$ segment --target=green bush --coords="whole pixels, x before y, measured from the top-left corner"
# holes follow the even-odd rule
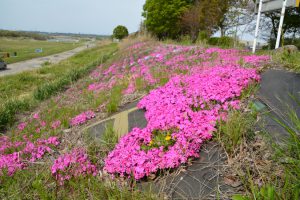
[[[209,38],[209,37],[207,33],[208,32],[202,31],[200,31],[198,35],[198,40],[202,41],[210,39]]]
[[[283,45],[295,45],[299,50],[300,48],[300,38],[292,39],[294,38],[284,38],[283,43]],[[275,48],[276,40],[275,38],[269,40],[269,45],[264,46],[264,49],[273,49]]]
[[[225,48],[233,47],[234,43],[234,39],[230,37],[225,36],[223,37],[212,37],[208,39],[208,44],[215,46],[219,46]]]

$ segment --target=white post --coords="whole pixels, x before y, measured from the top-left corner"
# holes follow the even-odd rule
[[[276,44],[275,49],[279,48],[280,41],[282,29],[284,18],[286,7],[287,0],[284,0],[283,3],[281,14],[279,26],[277,36]]]
[[[262,6],[262,0],[260,0],[259,5],[258,13],[257,18],[255,33],[255,36],[253,44],[253,48],[252,52],[255,53],[256,49],[256,46],[258,34],[259,27],[261,14]]]

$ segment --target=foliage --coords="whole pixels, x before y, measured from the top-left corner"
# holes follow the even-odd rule
[[[175,140],[172,138],[171,134],[175,133],[179,130],[173,129],[171,129],[169,130],[164,131],[160,130],[154,130],[152,133],[152,138],[150,141],[148,145],[142,145],[141,148],[142,150],[147,151],[154,148],[159,148],[162,146],[164,151],[167,151],[169,147],[175,144]]]
[[[155,35],[158,39],[164,39],[168,38],[177,39],[182,32],[180,24],[180,19],[182,15],[189,7],[193,1],[191,0],[171,0],[173,1],[165,0],[146,0],[144,7],[144,11],[142,15],[145,17],[145,22],[144,22],[146,26],[148,31]]]
[[[113,37],[117,39],[121,39],[120,40],[128,36],[129,35],[128,30],[125,26],[119,25],[113,30]]]
[[[246,183],[248,188],[247,195],[234,195],[233,198],[235,200],[243,200],[258,199],[267,200],[272,199],[276,200],[295,199],[299,199],[300,197],[300,145],[300,139],[299,135],[300,129],[300,119],[297,115],[295,111],[290,109],[287,118],[291,120],[292,123],[288,125],[282,121],[276,118],[274,119],[290,134],[284,144],[274,144],[273,147],[275,152],[274,161],[283,168],[285,172],[283,177],[278,177],[279,181],[275,182],[267,182],[263,185],[259,187],[253,183],[252,179],[250,174],[248,174],[248,178]],[[299,106],[300,106],[300,102],[297,102]]]
[[[228,48],[233,47],[234,43],[234,39],[230,37],[225,36],[223,37],[212,37],[208,39],[208,44],[216,46],[219,46],[225,48],[223,47]]]
[[[196,41],[200,31],[204,32],[208,35],[210,35],[216,31],[218,26],[219,21],[220,21],[225,13],[224,12],[220,7],[225,6],[223,5],[227,3],[226,2],[218,0],[196,0],[194,4],[188,9],[184,12],[181,18],[181,25],[185,31],[189,33],[191,37],[192,42]]]
[[[91,176],[91,175],[83,177],[80,176],[76,179],[72,179],[62,186],[57,183],[51,176],[48,167],[40,165],[41,166],[36,165],[30,170],[16,173],[14,177],[4,176],[0,177],[1,184],[0,189],[0,198],[9,200],[26,199],[87,199],[91,198],[108,199],[118,199],[127,200],[138,199],[151,200],[158,199],[157,196],[149,191],[140,191],[136,188],[131,188],[128,186],[121,186],[116,181],[112,181],[108,184],[103,181],[99,176]]]
[[[49,36],[36,33],[32,32],[18,31],[1,30],[0,31],[0,37],[14,37],[14,38],[18,37],[22,37],[31,38],[37,40],[46,40],[50,38]]]
[[[243,35],[245,31],[246,31],[248,27],[243,25],[247,25],[251,23],[254,19],[255,15],[253,11],[254,9],[254,5],[255,5],[253,0],[224,0],[219,4],[219,8],[223,14],[218,24],[218,26],[220,29],[221,37],[228,35],[229,31],[233,32],[235,35],[238,32]]]
[[[296,72],[300,72],[300,52],[295,52],[289,53],[288,51],[278,52],[272,51],[268,51],[266,52],[270,54],[275,62],[278,63],[287,68],[295,71]],[[262,51],[265,53],[266,51]]]
[[[300,48],[300,38],[284,37],[283,39],[282,37],[283,43],[283,45],[295,45],[299,50]],[[276,40],[275,38],[270,38],[268,42],[268,45],[263,47],[265,48],[263,49],[273,49],[275,48]]]
[[[282,45],[284,41],[284,37],[285,33],[292,35],[294,39],[296,35],[300,33],[300,19],[299,21],[300,13],[300,9],[296,8],[293,9],[287,9],[285,15],[284,21],[282,29],[282,36],[281,43]],[[266,13],[265,15],[268,20],[263,21],[263,26],[269,34],[269,40],[273,40],[277,38],[279,22],[280,22],[280,11],[273,11],[275,12]]]
[[[224,146],[224,147],[228,154],[233,154],[234,152],[241,143],[245,140],[252,139],[250,138],[254,136],[253,128],[255,125],[255,115],[249,112],[245,112],[232,110],[233,111],[229,112],[228,119],[224,121],[221,121],[218,128],[218,138]]]

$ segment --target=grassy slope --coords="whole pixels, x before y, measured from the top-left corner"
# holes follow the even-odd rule
[[[76,55],[57,64],[43,67],[37,70],[28,71],[15,75],[0,77],[0,130],[4,128],[9,124],[13,124],[15,113],[20,111],[27,110],[30,106],[35,105],[37,100],[44,100],[48,98],[52,95],[64,89],[69,84],[75,81],[97,66],[107,59],[117,48],[117,44],[110,44],[106,45],[98,46],[92,49],[86,50]]]
[[[91,177],[70,182],[70,184],[60,188],[55,188],[49,172],[47,166],[40,166],[36,165],[35,168],[18,174],[12,179],[6,179],[0,191],[3,195],[10,194],[12,198],[18,199],[22,194],[20,187],[25,191],[26,198],[58,198],[56,197],[75,199],[86,199],[89,197],[86,193],[91,194],[96,198],[102,197],[104,199],[119,199],[120,195],[124,199],[148,199],[145,196],[137,191],[129,191],[128,188],[122,191],[112,183],[112,186],[106,186],[99,178]],[[297,198],[298,194],[295,187],[299,184],[299,156],[299,138],[297,138],[289,144],[290,150],[278,149],[280,157],[289,157],[290,155],[297,156],[290,165],[286,165],[287,180],[284,184],[265,182],[262,188],[257,188],[253,183],[253,178],[246,173],[250,170],[245,168],[245,175],[242,177],[247,196],[242,196],[238,195],[234,197],[235,200],[266,199],[293,199],[293,196]],[[249,112],[237,111],[230,114],[230,120],[225,124],[220,125],[219,130],[219,138],[221,143],[226,144],[228,154],[232,154],[241,147],[243,143],[249,142],[253,141],[254,130],[253,129],[256,118],[247,108]],[[71,105],[61,107],[54,102],[47,105],[41,113],[45,113],[49,110],[46,121],[50,123],[54,119],[58,119],[63,122],[71,116],[91,105],[91,103],[97,103],[96,107],[104,101],[101,94],[98,96],[85,98],[90,102],[85,103],[76,101]],[[90,151],[100,151],[102,147],[89,145],[89,156],[99,159],[98,154]],[[48,73],[54,75],[56,70],[52,70],[46,67],[45,69]],[[110,99],[117,99],[111,91]],[[274,176],[277,174],[268,172],[267,176]],[[84,83],[87,84],[89,80],[83,80],[80,84]],[[20,97],[24,96],[20,89]],[[17,92],[11,92],[12,97]],[[61,69],[57,69],[58,75]],[[95,102],[96,99],[102,102]],[[67,95],[62,98],[70,97]],[[298,128],[299,126],[299,120],[298,118]],[[89,58],[84,56],[87,60]],[[119,94],[118,90],[116,93]]]
[[[17,52],[17,57],[12,57],[3,59],[8,63],[12,63],[30,59],[38,57],[41,57],[58,53],[73,49],[77,47],[82,45],[82,42],[77,43],[73,44],[74,43],[58,42],[54,42],[42,41],[25,38],[2,38],[4,37],[0,38],[0,52],[9,52],[12,56],[13,52]],[[40,53],[35,53],[35,49],[37,49],[38,48],[42,48],[44,52]]]
[[[62,186],[57,185],[49,170],[49,164],[46,160],[43,164],[31,165],[29,169],[16,174],[13,178],[5,176],[0,176],[0,198],[7,199],[122,199],[126,200],[137,199],[158,199],[150,192],[141,192],[131,187],[125,186],[121,186],[117,183],[113,181],[108,185],[100,176],[90,176],[73,180]],[[59,94],[60,99],[66,99],[67,104],[62,107],[60,103],[54,100],[58,97],[53,95],[47,102],[38,105],[41,115],[45,121],[50,123],[55,119],[61,120],[63,128],[67,128],[64,121],[78,112],[83,111],[97,103],[96,107],[104,101],[110,99],[116,100],[121,94],[120,86],[117,86],[112,89],[111,94],[106,92],[105,94],[101,93],[95,96],[87,95],[87,93],[77,93],[89,85],[90,77],[86,76],[70,86],[71,92],[66,91]],[[87,65],[94,61],[101,62],[103,55],[109,55],[117,49],[116,43],[96,48],[92,50],[84,52],[70,60],[54,66],[45,67],[39,71],[32,72],[33,76],[38,76],[38,74],[53,76],[55,81],[64,76],[59,73],[67,71],[63,66],[68,66],[73,69],[81,65]],[[117,141],[113,132],[107,132],[105,135],[106,141],[102,145],[91,142],[87,147],[89,156],[99,161],[98,153],[105,154],[111,150]],[[8,77],[12,83],[17,83],[22,87],[18,76]],[[49,134],[55,134],[62,136],[62,132],[58,131],[54,133],[50,131]],[[12,132],[7,132],[7,135],[19,137]],[[28,88],[34,88],[34,83],[31,84],[27,83]],[[20,88],[20,93],[19,97],[25,96]],[[69,99],[74,95],[76,102]],[[37,88],[41,88],[48,84],[42,84]],[[34,124],[29,124],[28,128],[33,128]],[[13,97],[16,92],[12,92],[9,96]],[[104,63],[110,56],[103,59]],[[39,84],[39,79],[37,79],[35,84]],[[67,139],[69,142],[74,135]],[[80,100],[79,95],[85,98]],[[115,60],[118,54],[113,57]],[[43,136],[48,134],[45,132]]]

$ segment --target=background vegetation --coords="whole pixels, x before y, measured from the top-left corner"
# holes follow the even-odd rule
[[[47,65],[37,70],[23,72],[19,74],[2,77],[0,77],[0,131],[6,128],[14,122],[16,113],[27,110],[38,103],[38,101],[46,99],[60,91],[64,90],[67,86],[85,75],[91,70],[109,58],[113,52],[117,50],[117,44],[110,44],[106,45],[98,45],[97,47],[83,51],[72,57],[57,64],[51,65]]]
[[[120,40],[128,36],[129,35],[128,30],[125,26],[119,25],[113,30],[113,38],[115,38]]]
[[[51,38],[50,36],[46,35],[39,34],[37,33],[21,31],[16,31],[4,30],[0,30],[0,37],[15,37],[13,38],[22,37],[29,38],[37,40],[46,40]]]
[[[4,58],[5,62],[10,63],[12,63],[30,59],[38,57],[42,57],[45,56],[62,52],[73,49],[84,44],[83,43],[82,41],[77,43],[63,42],[54,42],[37,40],[25,38],[12,38],[0,37],[0,56],[3,56],[3,54],[7,53],[11,54],[9,58]],[[35,49],[39,49],[37,48],[42,48],[42,52],[40,53],[35,52]],[[14,51],[15,53],[16,51],[17,55],[15,58],[13,55]]]

